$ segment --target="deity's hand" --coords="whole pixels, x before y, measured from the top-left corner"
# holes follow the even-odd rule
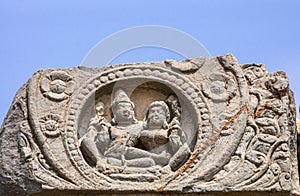
[[[98,123],[102,129],[108,130],[111,126],[111,125],[104,117],[100,117],[102,118],[99,118]]]
[[[161,167],[159,170],[159,172],[162,174],[168,174],[172,173],[172,169],[171,169],[170,165],[168,165]]]
[[[106,159],[97,159],[96,166],[96,168],[99,170],[97,171],[104,172],[107,168],[107,163]]]
[[[98,124],[97,128],[98,127],[97,131],[98,133],[97,135],[105,138],[109,138],[109,130],[111,126],[112,125],[108,122],[107,121],[105,118],[102,118],[102,120],[99,120]]]
[[[181,139],[179,135],[181,130],[179,121],[177,119],[173,119],[172,122],[171,122],[169,127],[170,127],[168,131],[170,144],[171,144],[171,148],[173,152],[173,153],[177,152],[179,148],[183,145]]]
[[[171,122],[170,122],[168,130],[168,135],[177,135],[178,131],[178,130],[182,129],[180,128],[180,124],[178,120],[174,118]]]
[[[171,144],[174,148],[178,147],[177,148],[181,146],[182,144],[182,143],[179,136],[177,135],[173,135],[175,134],[171,135],[170,134],[169,139]]]
[[[128,138],[126,144],[127,147],[134,147],[136,144],[138,140],[139,136],[139,134],[137,133],[131,133],[131,134]]]
[[[127,147],[133,147],[134,146],[134,142],[132,140],[128,140],[126,144]]]
[[[128,147],[131,147],[135,146],[137,138],[139,138],[135,135],[131,135],[128,139],[126,143],[127,148]]]
[[[95,117],[93,118],[91,118],[89,124],[89,126],[97,126],[98,122],[99,124],[99,119]]]
[[[156,164],[163,166],[167,165],[168,164],[171,157],[171,155],[165,151],[161,152],[160,154],[156,154],[152,157],[150,158],[153,158]]]

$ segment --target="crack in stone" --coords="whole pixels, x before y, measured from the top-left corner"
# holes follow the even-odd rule
[[[178,176],[187,170],[193,163],[200,153],[204,150],[206,146],[210,146],[214,144],[220,137],[220,133],[225,127],[229,125],[236,119],[245,111],[249,111],[249,108],[247,104],[246,104],[234,115],[227,120],[227,122],[224,122],[224,123],[218,131],[214,135],[211,140],[201,147],[194,152],[189,159],[182,167],[178,169],[177,173],[165,184],[160,187],[157,191],[159,192],[163,192],[164,189],[171,183],[175,180],[176,180]]]

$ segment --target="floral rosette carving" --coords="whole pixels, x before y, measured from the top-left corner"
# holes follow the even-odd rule
[[[45,135],[49,137],[55,137],[59,136],[62,130],[62,124],[63,120],[62,119],[59,115],[55,114],[48,114],[40,119],[41,127],[41,129],[44,134]]]
[[[49,98],[50,100],[57,101],[61,101],[67,99],[73,92],[75,88],[75,83],[73,80],[72,76],[68,75],[66,72],[62,71],[54,71],[44,77],[41,82],[41,91],[45,97]]]
[[[214,102],[225,102],[229,100],[234,97],[236,88],[235,89],[234,81],[225,75],[223,74],[211,74],[208,79],[203,82],[202,86],[204,95],[211,99]]]

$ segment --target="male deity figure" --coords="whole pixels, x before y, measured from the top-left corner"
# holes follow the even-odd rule
[[[127,167],[150,167],[155,165],[154,160],[148,157],[137,157],[126,161],[124,154],[128,147],[137,145],[138,140],[138,136],[142,128],[142,125],[138,123],[135,117],[134,109],[135,105],[129,98],[123,89],[118,89],[116,92],[113,100],[111,106],[113,117],[111,124],[107,122],[105,118],[100,117],[100,115],[96,115],[96,117],[91,119],[88,130],[81,143],[83,149],[85,149],[87,156],[96,161],[96,166],[100,171],[111,170],[111,172],[116,172],[119,170],[123,170]]]

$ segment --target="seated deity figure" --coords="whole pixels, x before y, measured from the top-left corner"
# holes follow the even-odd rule
[[[145,120],[145,124],[143,129],[139,135],[139,141],[142,147],[138,149],[134,147],[129,147],[126,152],[126,158],[148,157],[152,158],[155,162],[156,165],[170,167],[173,171],[177,169],[190,155],[190,150],[187,144],[185,143],[182,130],[181,131],[180,125],[177,119],[175,117],[169,124],[170,118],[170,113],[169,108],[164,101],[153,101],[149,106],[147,110]]]
[[[91,119],[88,130],[83,139],[81,145],[88,157],[90,157],[96,161],[96,167],[101,171],[110,170],[121,170],[127,167],[137,167],[142,168],[154,166],[155,164],[154,160],[148,157],[137,157],[134,159],[126,160],[124,154],[128,147],[135,146],[138,141],[138,136],[143,126],[135,119],[134,104],[123,90],[119,88],[116,92],[113,100],[111,106],[113,117],[112,122],[108,123],[104,117],[101,117],[101,114],[96,115],[96,117]],[[116,172],[118,171],[111,171]]]

